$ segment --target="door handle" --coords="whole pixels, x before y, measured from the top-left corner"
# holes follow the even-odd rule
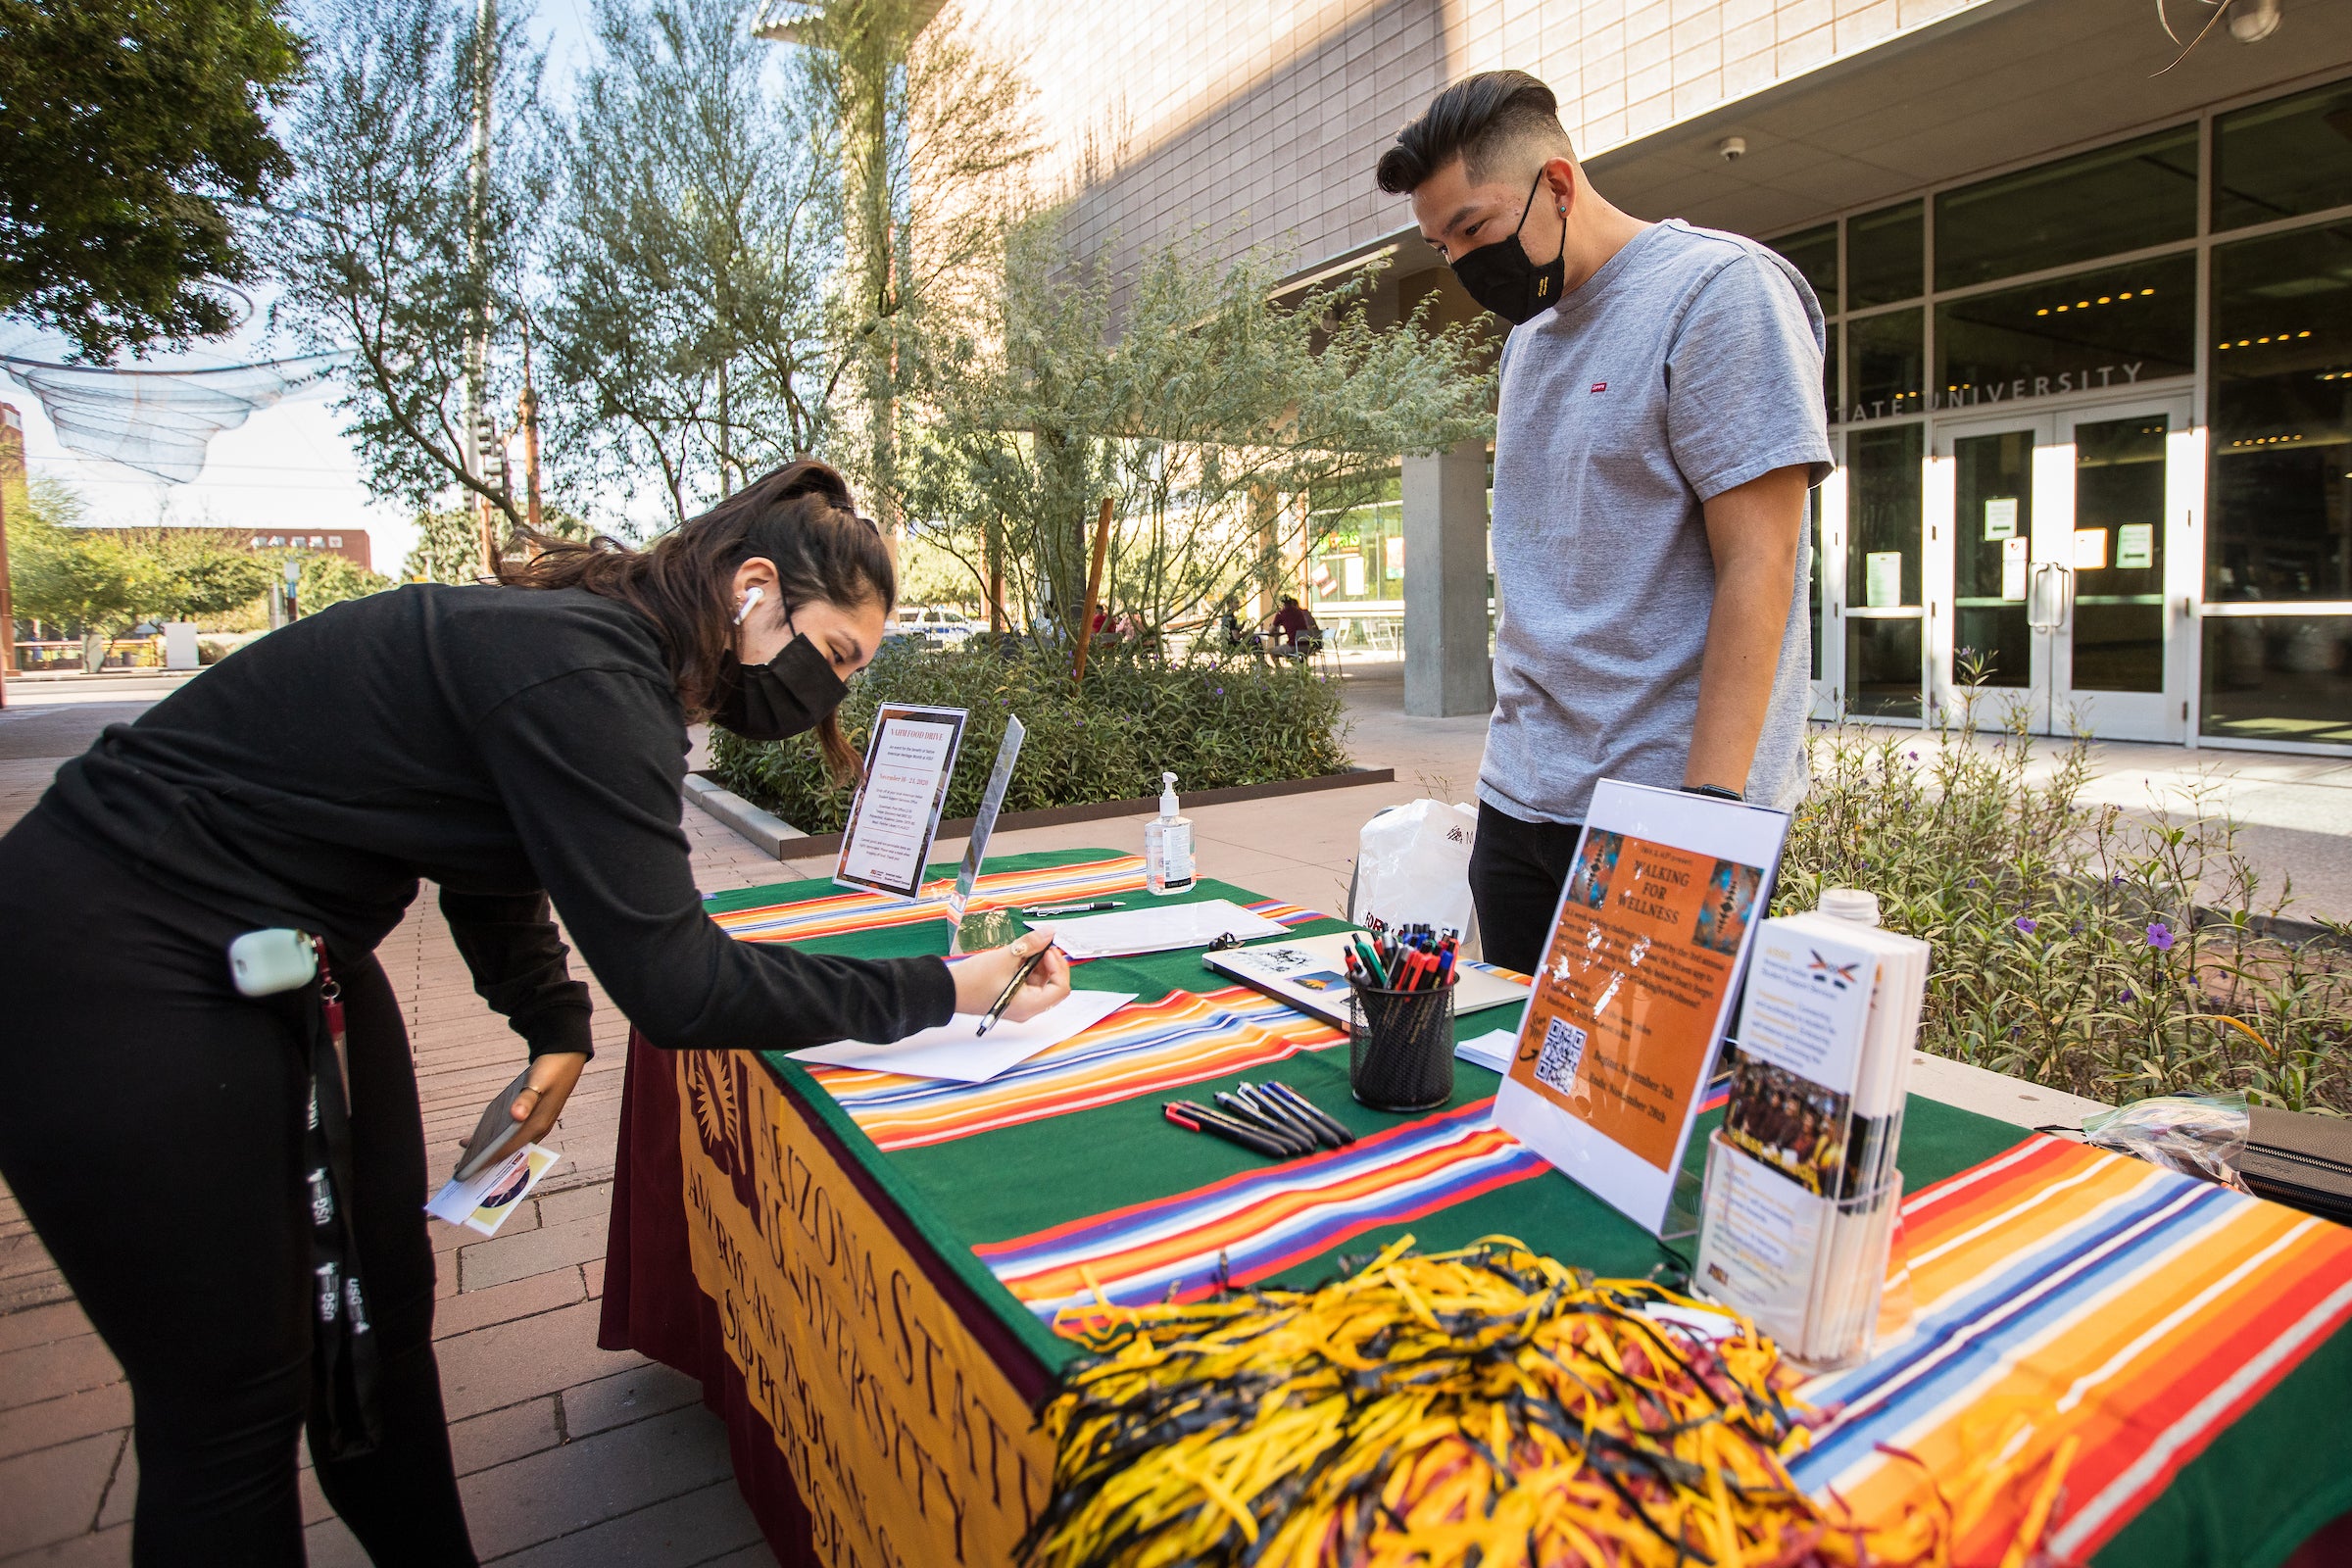
[[[2061,616],[2051,612],[2050,590],[2055,573],[2063,568],[2055,561],[2043,560],[2033,564],[2029,602],[2029,628],[2036,632],[2055,631],[2061,623]]]

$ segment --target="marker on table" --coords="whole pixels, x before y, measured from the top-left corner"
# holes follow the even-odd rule
[[[1273,1158],[1286,1157],[1287,1150],[1268,1138],[1188,1102],[1163,1103],[1163,1116],[1170,1122],[1191,1131],[1208,1133]]]
[[[1097,902],[1030,906],[1024,906],[1018,911],[1026,917],[1042,917],[1123,908],[1123,904],[1116,901],[1097,901]]]

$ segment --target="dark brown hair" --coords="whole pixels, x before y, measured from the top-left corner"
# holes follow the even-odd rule
[[[878,601],[886,613],[895,607],[897,586],[892,553],[874,524],[858,514],[848,484],[836,470],[810,459],[776,468],[639,552],[604,536],[589,544],[550,540],[543,553],[527,563],[501,564],[500,581],[524,588],[580,588],[626,604],[653,622],[680,700],[692,720],[709,716],[734,647],[733,575],[746,561],[763,556],[774,564],[787,612],[815,600],[855,609]],[[855,776],[859,760],[840,729],[837,714],[827,714],[814,733],[836,775]]]
[[[1489,176],[1494,155],[1523,140],[1565,148],[1569,140],[1558,119],[1556,97],[1543,81],[1522,71],[1496,71],[1473,74],[1440,92],[1420,117],[1399,130],[1396,145],[1383,154],[1375,171],[1380,189],[1393,194],[1408,194],[1459,156],[1469,180],[1481,183]]]

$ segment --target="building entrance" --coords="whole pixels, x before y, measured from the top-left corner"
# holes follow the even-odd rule
[[[1948,709],[1972,682],[1980,688],[1979,721],[1996,724],[2020,713],[2034,733],[2065,735],[2080,729],[2108,740],[2180,741],[2188,737],[2198,502],[2205,476],[2186,393],[2124,403],[1970,421],[1936,420],[1925,512],[1926,681],[1934,702]],[[1872,571],[1891,578],[1909,564],[1873,555],[1864,562],[1866,599]]]

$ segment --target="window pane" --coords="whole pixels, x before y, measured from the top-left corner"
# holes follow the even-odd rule
[[[1808,281],[1826,314],[1836,315],[1838,311],[1838,225],[1834,222],[1768,242],[1770,247],[1791,263]]]
[[[1984,181],[1936,196],[1936,287],[1944,290],[2192,237],[2196,227],[2197,129],[2194,123]]]
[[[1849,534],[1846,603],[1851,607],[1879,610],[1921,605],[1923,426],[1916,424],[1849,433],[1853,519]],[[1873,556],[1879,573],[1873,590]]]
[[[1917,308],[1846,321],[1850,360],[1847,378],[1849,404],[1843,417],[1856,421],[1922,412],[1925,400],[1924,310]]]
[[[2212,471],[2207,596],[2217,600],[2352,600],[2352,482],[2345,477],[2352,468],[2352,227],[2338,224],[2219,246],[2213,251]]]
[[[1827,323],[1824,360],[1823,386],[1827,416],[1831,422],[1841,422],[1842,416],[1838,411],[1838,385],[1840,346],[1840,330],[1838,322]]]
[[[1852,713],[1917,717],[1922,712],[1922,623],[1918,615],[1880,618],[1851,612],[1920,606],[1921,594],[1924,426],[1912,425],[1849,433],[1851,504],[1847,572],[1847,616],[1846,706]]]
[[[2222,230],[2352,203],[2352,81],[2345,81],[2217,117],[2214,156],[2214,227]]]
[[[1919,617],[1870,618],[1846,618],[1846,712],[1858,716],[1917,718],[1923,713],[1922,677],[1922,621]]]
[[[2163,560],[2169,419],[2156,416],[2076,424],[2076,555],[2072,687],[2080,691],[2162,692],[2165,620]],[[2094,554],[2105,565],[2091,568],[2082,536],[2090,530],[2103,534]]]
[[[1807,507],[1808,594],[1810,626],[1810,677],[1816,681],[1822,678],[1823,647],[1825,637],[1822,542],[1822,488],[1817,483],[1808,492]]]
[[[1936,307],[1937,407],[1966,408],[2099,388],[2119,388],[2193,372],[2195,260],[2188,253],[1972,297]]]
[[[2026,601],[2032,535],[2032,431],[2014,431],[1959,439],[1954,442],[1955,494],[1955,679],[1994,687],[2024,687],[2030,684],[2031,637]]]
[[[1924,202],[1915,200],[1848,220],[1847,309],[1862,308],[1908,299],[1924,293]]]
[[[2352,616],[2265,615],[2261,616],[2208,616],[2203,621],[2203,734],[2258,740],[2338,744],[2352,743]]]

